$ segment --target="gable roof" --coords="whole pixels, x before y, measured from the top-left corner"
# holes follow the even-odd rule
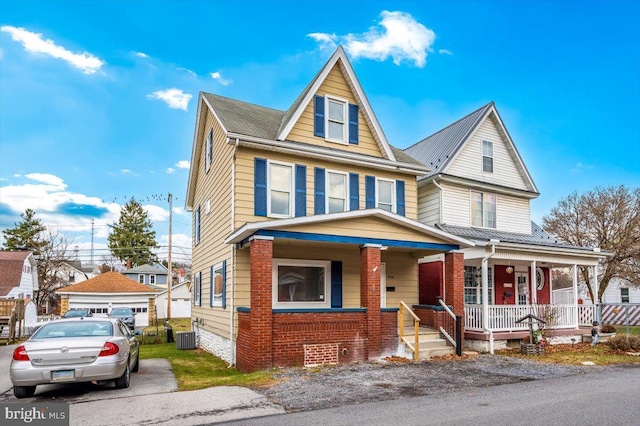
[[[0,296],[6,296],[15,287],[19,286],[20,284],[24,262],[32,253],[28,251],[0,251]]]
[[[115,272],[107,272],[103,274],[91,279],[59,289],[56,293],[64,294],[69,293],[144,293],[155,294],[156,291],[147,286],[130,279],[119,273]]]
[[[490,116],[494,116],[498,126],[498,130],[503,136],[509,147],[517,167],[520,171],[531,192],[538,192],[537,188],[502,121],[493,101],[492,101],[446,127],[411,146],[403,151],[428,167],[431,171],[418,179],[422,180],[440,174],[446,174],[446,169],[453,161],[464,145],[472,136],[481,124]]]
[[[124,274],[147,274],[168,275],[168,271],[166,269],[153,266],[148,264],[144,264],[130,269],[128,269],[122,272]]]

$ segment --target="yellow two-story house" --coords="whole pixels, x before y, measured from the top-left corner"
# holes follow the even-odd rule
[[[471,241],[417,221],[417,177],[427,174],[431,169],[390,145],[342,48],[338,49],[286,112],[206,93],[199,95],[186,205],[193,214],[193,319],[198,345],[246,371],[279,366],[324,364],[368,360],[397,352],[399,319],[410,318],[409,311],[398,313],[402,302],[409,306],[418,303],[418,259],[443,252],[446,271],[444,301],[460,316],[464,306],[464,259],[460,250],[475,245]]]

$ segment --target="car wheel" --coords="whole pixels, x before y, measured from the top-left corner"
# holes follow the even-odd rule
[[[19,399],[30,397],[34,395],[36,388],[36,386],[13,386],[13,388],[14,396]]]
[[[137,353],[135,363],[131,370],[131,372],[138,372],[139,370],[139,351],[138,354]]]
[[[130,384],[130,373],[129,362],[127,362],[123,375],[115,380],[115,386],[117,389],[121,389],[128,388]]]

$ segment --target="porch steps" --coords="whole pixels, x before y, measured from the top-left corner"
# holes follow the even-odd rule
[[[419,342],[419,359],[421,360],[430,359],[431,357],[438,356],[447,355],[455,353],[455,349],[447,344],[446,340],[440,337],[440,332],[432,328],[420,327],[418,336]],[[413,346],[415,341],[414,327],[409,328],[405,328],[404,334],[402,339],[404,343]]]

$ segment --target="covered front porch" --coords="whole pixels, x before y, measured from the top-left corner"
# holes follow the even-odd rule
[[[229,237],[228,242],[235,244],[236,292],[247,296],[238,300],[237,310],[236,365],[243,371],[284,366],[330,364],[368,360],[396,354],[399,342],[399,315],[406,316],[407,324],[411,321],[409,312],[399,313],[400,300],[415,305],[418,297],[418,258],[443,252],[446,262],[459,271],[449,279],[459,278],[458,289],[462,284],[462,254],[452,252],[470,245],[466,241],[394,214],[379,210],[369,210],[302,218],[276,220],[245,225]]]

